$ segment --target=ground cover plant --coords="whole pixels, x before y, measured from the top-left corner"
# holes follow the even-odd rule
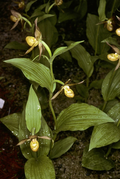
[[[6,48],[14,47],[24,49],[26,52],[19,57],[7,60],[4,61],[13,65],[20,69],[31,84],[28,96],[28,100],[24,106],[22,113],[15,113],[0,119],[13,133],[18,138],[20,147],[23,155],[27,160],[24,168],[26,178],[51,178],[55,178],[55,172],[52,160],[59,157],[69,150],[70,148],[77,139],[74,137],[70,136],[60,140],[56,140],[59,133],[63,131],[82,131],[94,126],[92,133],[89,146],[85,148],[82,159],[82,166],[92,170],[109,170],[114,167],[114,163],[108,158],[112,148],[119,149],[120,145],[119,118],[119,97],[120,93],[119,86],[120,86],[119,77],[120,70],[119,69],[119,45],[118,41],[119,31],[119,15],[114,14],[119,6],[120,4],[118,0],[109,5],[108,1],[99,0],[98,3],[98,15],[87,13],[86,28],[86,32],[89,42],[94,50],[94,55],[92,55],[86,51],[82,44],[85,40],[76,42],[70,41],[64,41],[65,46],[54,48],[58,38],[58,32],[55,25],[58,23],[55,11],[52,11],[53,5],[59,6],[60,10],[59,20],[60,22],[68,20],[74,17],[74,19],[78,18],[79,11],[84,7],[84,10],[81,15],[80,20],[86,13],[87,1],[80,1],[76,6],[71,16],[69,16],[70,12],[69,8],[72,1],[68,2],[56,1],[52,4],[49,2],[45,2],[37,8],[34,11],[30,16],[27,13],[35,1],[32,1],[26,5],[25,14],[22,15],[15,10],[11,10],[12,16],[11,18],[15,17],[15,23],[12,30],[21,22],[22,28],[27,30],[30,35],[26,36],[26,41],[30,47],[30,49],[25,45],[17,42],[8,44]],[[71,58],[71,56],[76,59],[80,67],[86,75],[84,79],[70,83],[70,79],[66,82],[61,81],[61,79],[56,79],[54,75],[53,68],[54,62],[60,54],[63,58]],[[74,92],[71,88],[76,86],[76,87],[81,97],[76,103],[72,104],[67,107],[56,116],[52,102],[55,99],[64,91],[66,98],[74,98]],[[91,88],[99,88],[103,97],[104,103],[98,108],[87,103],[89,92]],[[103,80],[99,80],[91,81],[90,78],[93,74],[95,69],[98,64],[107,66],[111,69],[110,71]],[[47,107],[50,108],[53,118],[52,126],[48,126],[47,122],[50,119],[44,119],[43,114],[43,108]],[[56,92],[56,84],[60,84],[61,88]],[[24,55],[28,55],[31,51],[31,55],[27,59]],[[42,97],[44,102],[46,100],[45,107],[41,100]],[[65,14],[61,11],[68,12]],[[112,48],[114,52],[110,51]],[[76,7],[78,11],[76,13]]]

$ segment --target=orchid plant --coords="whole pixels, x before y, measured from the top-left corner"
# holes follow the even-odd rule
[[[82,166],[94,170],[109,170],[115,166],[108,157],[111,148],[120,148],[120,130],[119,132],[120,116],[119,111],[120,105],[118,101],[115,105],[109,105],[109,102],[120,96],[120,84],[119,75],[120,77],[119,60],[119,49],[110,43],[111,38],[110,33],[112,33],[113,29],[107,31],[106,27],[110,26],[110,29],[113,25],[113,19],[109,18],[107,19],[105,14],[106,2],[105,0],[99,0],[98,16],[88,13],[86,22],[87,26],[87,30],[86,31],[89,42],[94,50],[94,56],[87,52],[85,48],[80,44],[85,41],[79,41],[75,42],[71,41],[64,41],[67,45],[63,47],[59,47],[53,51],[51,49],[51,42],[49,46],[43,39],[43,35],[45,32],[45,28],[42,32],[43,22],[46,28],[47,25],[53,29],[52,38],[57,33],[52,21],[44,20],[52,16],[54,22],[53,14],[49,14],[51,8],[55,5],[57,6],[62,4],[62,1],[55,1],[51,6],[49,2],[41,6],[32,14],[31,19],[35,21],[31,28],[35,27],[34,32],[34,36],[27,36],[26,41],[30,47],[25,53],[33,52],[33,55],[29,58],[16,58],[5,60],[5,63],[11,64],[20,69],[28,80],[30,81],[31,85],[29,90],[28,99],[22,113],[21,114],[15,113],[0,119],[13,133],[18,138],[19,142],[16,146],[20,146],[23,156],[28,160],[25,164],[25,177],[28,179],[55,179],[55,171],[52,160],[59,157],[69,150],[77,139],[75,137],[71,136],[58,140],[58,136],[60,132],[69,131],[82,131],[94,126],[89,146],[86,146],[83,155],[82,162]],[[80,67],[84,72],[86,76],[86,79],[82,79],[75,83],[71,83],[69,78],[66,83],[60,79],[56,79],[53,70],[53,63],[57,56],[62,55],[70,50],[72,57],[76,59]],[[104,102],[102,107],[100,108],[87,104],[87,99],[90,89],[98,86],[99,81],[92,81],[90,85],[90,78],[94,71],[96,61],[101,59],[108,62],[107,55],[113,59],[111,61],[118,61],[116,68],[113,67],[102,82],[100,87]],[[56,114],[53,105],[53,101],[59,94],[62,95],[62,90],[67,98],[74,98],[75,93],[71,87],[76,85],[77,90],[84,98],[85,103],[73,103],[67,107],[57,115]],[[50,119],[44,119],[44,115],[41,102],[38,96],[39,85],[42,89],[46,88],[48,93],[47,100],[49,108],[52,114],[52,120],[53,118],[52,126],[48,126],[47,121]],[[12,11],[12,13],[16,18],[14,28],[22,19],[27,20],[19,14]],[[108,55],[109,45],[117,53]],[[108,145],[108,150],[107,155],[101,148]],[[60,90],[56,91],[57,84],[61,85]],[[39,9],[41,15],[36,18]],[[45,8],[45,13],[40,11]],[[47,60],[47,66],[43,61]],[[118,3],[114,4],[117,8]],[[49,36],[50,31],[46,34]],[[84,90],[84,94],[80,93]],[[101,43],[101,41],[106,43]]]

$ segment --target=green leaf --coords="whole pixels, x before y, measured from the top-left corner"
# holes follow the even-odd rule
[[[119,100],[115,99],[112,100],[107,102],[106,106],[104,110],[105,113],[109,113],[107,112],[115,105],[119,103]]]
[[[72,62],[72,56],[71,56],[69,51],[66,52],[60,55],[60,57],[67,61]]]
[[[41,87],[45,87],[49,90],[50,90],[51,82],[51,77],[49,68],[48,68],[42,64],[38,63],[36,63],[27,58],[15,58],[8,60],[7,60],[3,62],[9,63],[13,65],[22,70],[22,71],[26,77],[28,79],[32,81],[34,81],[40,85]]]
[[[32,15],[31,14],[31,18],[40,16],[44,14],[45,13],[41,11],[46,7],[47,4],[46,3],[42,5],[40,5],[37,9],[36,7]]]
[[[117,123],[119,123],[120,119],[120,103],[115,104],[110,110],[109,110],[107,114],[113,119],[115,119],[113,120]]]
[[[116,70],[116,72],[113,68],[106,76],[104,80],[103,79],[102,90],[102,94],[105,101],[108,101],[113,99],[120,94],[120,77],[119,79],[120,75],[120,69]]]
[[[43,88],[39,86],[37,90],[37,95],[39,99],[41,106],[42,109],[46,109],[48,106],[48,99],[47,94],[44,88]]]
[[[52,159],[57,158],[64,154],[65,153],[70,149],[73,144],[77,139],[74,137],[69,136],[69,137],[66,138],[58,141],[59,142],[55,142],[54,146],[50,152],[50,158]]]
[[[82,84],[81,85],[77,85],[76,88],[78,92],[80,95],[81,96],[84,98],[87,98],[89,96],[88,89],[86,86],[87,85]]]
[[[102,21],[104,21],[106,18],[105,12],[106,4],[106,0],[100,0],[99,5],[98,12],[99,16],[99,20]]]
[[[61,54],[66,52],[74,47],[80,43],[84,42],[83,41],[79,41],[77,42],[73,42],[67,47],[60,47],[55,50],[52,57],[51,56],[51,60],[54,60],[58,55],[62,55]]]
[[[103,150],[101,149],[94,149],[90,151],[88,151],[88,147],[87,146],[84,150],[83,156],[82,159],[82,166],[91,170],[95,170],[100,171],[106,170],[104,171],[112,169],[114,166],[114,165],[113,161],[110,160],[105,158],[105,154]]]
[[[15,114],[11,114],[2,118],[0,118],[0,121],[14,134],[17,138],[19,134],[18,129],[19,131],[19,121],[21,118],[21,114],[17,113],[13,113]]]
[[[61,6],[60,5],[61,9],[68,9],[72,3],[74,1],[70,0],[67,2],[63,2]],[[60,11],[61,13],[61,10]],[[62,13],[63,13],[63,12],[62,11]]]
[[[32,132],[32,129],[35,128],[35,134],[40,130],[41,124],[41,107],[37,96],[32,86],[32,84],[29,91],[29,94],[26,106],[25,113],[26,124],[29,131]]]
[[[99,109],[91,105],[86,104],[82,103],[81,104],[77,103],[74,104],[70,105],[70,106],[62,111],[59,115],[57,119],[56,130],[57,133],[61,131],[71,130],[72,131],[80,130],[84,130],[92,126],[93,126],[104,123],[109,122],[113,122],[115,121],[106,114]]]
[[[89,42],[95,51],[95,55],[97,54],[101,54],[105,52],[109,49],[108,45],[104,43],[104,44],[100,42],[105,39],[111,35],[109,31],[108,33],[108,30],[104,28],[104,25],[103,24],[97,25],[95,25],[99,23],[99,19],[98,16],[90,14],[88,14],[87,21],[86,20],[87,26],[87,31],[86,29],[87,36],[89,40]]]
[[[117,142],[112,144],[111,147],[111,148],[116,149],[120,149],[120,141]]]
[[[87,12],[87,0],[80,0],[78,5],[74,8],[74,10],[77,14],[77,18],[82,19],[85,15]]]
[[[46,155],[48,155],[49,152],[52,144],[52,140],[43,139],[38,139],[40,145],[38,153],[39,156]],[[46,136],[51,138],[52,139],[53,135],[51,130],[47,124],[44,118],[42,116],[42,121],[41,128],[38,134],[40,136]]]
[[[33,3],[34,3],[38,0],[32,0],[34,1],[30,1],[30,2],[26,4],[25,10],[26,14],[30,9]]]
[[[120,48],[120,44],[118,42],[116,38],[112,37],[109,37],[105,39],[101,42],[105,43],[108,42],[110,44],[114,45],[119,48]]]
[[[97,89],[101,89],[102,84],[103,80],[104,79],[99,79],[101,80],[96,80],[91,82],[89,89],[93,88]]]
[[[26,179],[55,179],[55,172],[53,164],[51,160],[46,156],[41,156],[37,159],[34,158],[30,158],[25,164],[25,168],[24,166],[25,172]]]
[[[116,124],[114,123],[103,123],[105,124],[101,124],[94,127],[91,138],[90,143],[89,150],[94,149],[92,148],[97,148],[105,146],[113,143],[118,141],[119,139],[120,141],[120,131]]]
[[[38,18],[38,23],[43,20],[47,18],[53,17],[55,15],[51,14],[45,14],[39,17]]]
[[[79,66],[81,67],[88,77],[90,77],[92,75],[93,69],[93,62],[92,62],[90,54],[88,53],[82,45],[78,44],[75,48],[73,48],[70,50],[73,57],[74,58],[78,61]],[[67,42],[64,42],[68,45],[70,45],[72,42],[65,41]]]
[[[74,19],[77,17],[77,13],[71,10],[68,10],[64,11],[64,13],[62,12],[60,12],[58,22],[59,23],[69,20]]]
[[[34,23],[35,18],[40,17],[42,17],[44,14],[44,12],[39,10],[38,8],[38,11],[36,11],[32,14],[31,18],[33,21]]]
[[[118,0],[113,0],[115,1],[111,0],[107,0],[107,3],[108,9],[110,13],[110,17],[112,17],[113,13],[117,10],[120,5],[120,1]]]
[[[3,48],[14,49],[21,50],[25,50],[25,52],[28,48],[28,45],[21,43],[20,43],[16,41],[13,41],[9,43]]]
[[[24,111],[23,110],[21,121],[20,119],[19,130],[19,141],[20,141],[29,137],[31,134],[28,130],[26,126],[26,123]],[[37,152],[37,155],[38,157],[42,155],[48,155],[48,154],[50,150],[51,144],[51,140],[42,139],[38,139],[39,144],[39,148]],[[35,158],[36,158],[36,152],[33,152],[30,147],[30,142],[26,142],[20,146],[21,150],[21,151],[23,155],[26,159]],[[42,116],[41,121],[41,128],[39,132],[36,134],[39,136],[46,136],[52,138],[52,133],[46,122]]]
[[[49,46],[49,48],[54,44],[57,42],[58,38],[58,33],[56,27],[51,23],[50,19],[46,18],[48,19],[45,19],[39,22],[38,25],[39,28],[42,34],[42,37],[47,45]]]

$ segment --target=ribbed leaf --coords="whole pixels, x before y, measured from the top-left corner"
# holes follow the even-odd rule
[[[48,155],[48,154],[50,150],[51,144],[51,140],[42,139],[38,139],[39,143],[39,148],[37,152],[37,155],[38,157],[42,155]],[[19,141],[20,141],[29,137],[31,134],[28,130],[26,126],[25,115],[23,110],[23,112],[22,117],[20,121],[19,128]],[[34,152],[30,149],[30,142],[26,142],[20,146],[23,156],[27,159],[34,158],[36,158],[36,153]],[[41,123],[41,128],[39,132],[36,134],[39,136],[46,136],[52,138],[52,133],[46,122],[42,116]]]
[[[120,5],[120,1],[118,0],[113,0],[115,1],[112,0],[107,2],[108,3],[107,7],[108,5],[108,9],[111,9],[109,10],[110,14],[110,18],[116,10],[117,10]]]
[[[74,47],[80,43],[84,42],[83,41],[79,41],[77,42],[73,42],[67,47],[61,47],[57,48],[53,54],[53,57],[52,55],[51,60],[53,60],[57,57],[55,56],[61,55],[61,54],[66,52]]]
[[[70,20],[71,19],[75,19],[77,17],[77,13],[73,11],[69,10],[67,10],[63,13],[62,11],[59,16],[58,23],[60,23],[64,21]]]
[[[30,9],[33,3],[34,3],[38,0],[34,0],[32,1],[31,1],[26,4],[25,10],[26,14]]]
[[[27,78],[32,81],[34,81],[40,85],[42,87],[46,87],[49,91],[50,89],[51,79],[50,72],[49,68],[48,68],[42,64],[38,63],[36,63],[27,58],[12,58],[14,59],[6,60],[3,62],[9,63],[13,65],[22,70],[22,71],[26,77]]]
[[[104,110],[105,113],[109,113],[107,112],[115,105],[119,103],[119,100],[118,99],[114,99],[112,100],[107,102],[106,106]],[[114,118],[113,117],[113,119],[114,119]]]
[[[115,104],[110,110],[109,110],[107,114],[113,119],[114,119],[117,124],[117,122],[120,123],[117,121],[120,121],[120,103]]]
[[[120,140],[120,131],[116,124],[114,123],[103,123],[105,124],[101,124],[94,127],[91,138],[90,143],[89,150],[94,149],[92,148],[97,148],[105,146],[111,144]]]
[[[42,117],[41,111],[41,107],[37,96],[32,86],[32,84],[29,91],[29,94],[26,106],[25,113],[26,124],[29,131],[32,132],[33,127],[35,129],[35,133],[36,133],[40,130],[41,124],[41,115]]]
[[[3,48],[13,49],[22,50],[27,50],[28,49],[28,45],[21,43],[20,43],[16,41],[13,41],[9,43]]]
[[[112,144],[111,148],[118,149],[120,149],[120,140],[117,142]]]
[[[105,12],[106,4],[106,0],[100,0],[99,6],[98,10],[99,18],[100,21],[104,21],[106,18]]]
[[[69,137],[66,138],[58,141],[59,142],[55,142],[54,146],[51,151],[50,154],[50,158],[52,159],[57,158],[64,154],[65,153],[70,149],[73,144],[77,139],[74,137],[69,136]]]
[[[72,62],[72,57],[69,51],[68,51],[64,53],[59,56],[65,60],[70,61],[68,62]]]
[[[87,21],[87,31],[86,29],[87,36],[89,40],[89,42],[95,51],[95,54],[101,54],[105,52],[109,49],[108,45],[104,43],[101,43],[102,40],[105,39],[110,36],[110,32],[108,32],[108,30],[104,28],[104,25],[103,24],[97,25],[95,24],[99,23],[99,19],[98,16],[90,14],[88,14]]]
[[[69,130],[73,131],[80,130],[84,130],[90,127],[90,126],[94,126],[100,124],[108,122],[114,122],[114,120],[107,115],[107,114],[103,112],[99,109],[91,105],[86,104],[82,103],[81,104],[77,103],[71,105],[60,113],[57,119],[56,131],[58,132],[63,131]]]
[[[51,14],[45,14],[39,17],[38,18],[38,23],[43,20],[47,18],[53,17],[55,15]]]
[[[48,4],[47,3],[40,5],[37,9],[36,7],[32,15],[31,14],[31,18],[41,16],[45,13],[42,11],[46,6]]]
[[[19,133],[19,131],[18,133],[19,127],[19,121],[21,118],[21,114],[17,113],[13,113],[15,114],[11,114],[6,116],[2,118],[0,118],[0,121],[14,134],[17,138]]]
[[[24,166],[25,172],[26,179],[55,179],[55,172],[53,164],[51,160],[46,156],[40,156],[37,160],[34,158],[30,158],[25,164],[25,168]]]
[[[102,85],[102,94],[105,101],[111,100],[113,99],[120,94],[120,69],[119,69],[115,71],[114,69],[110,71],[105,78]]]
[[[45,19],[39,22],[38,25],[39,28],[42,34],[42,36],[44,40],[49,47],[50,48],[53,44],[57,42],[58,38],[58,33],[56,28],[48,18],[46,19]]]
[[[90,77],[92,75],[93,69],[93,63],[91,59],[91,56],[85,49],[82,45],[78,44],[75,48],[73,48],[70,50],[72,54],[73,58],[75,58],[78,62],[79,66],[81,67],[88,77]],[[73,42],[64,42],[68,45],[71,45],[69,44]]]
[[[113,161],[110,160],[105,158],[105,154],[103,150],[101,149],[94,149],[90,151],[88,151],[88,147],[87,146],[84,150],[84,151],[82,159],[82,166],[91,170],[98,170],[96,171],[108,170],[112,169],[114,166],[114,165]]]

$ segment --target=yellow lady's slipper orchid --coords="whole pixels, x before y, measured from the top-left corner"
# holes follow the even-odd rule
[[[120,66],[120,50],[116,47],[112,45],[110,45],[107,41],[107,44],[116,52],[114,53],[108,54],[107,56],[108,60],[113,61],[117,61],[118,59],[118,64],[116,66],[115,70],[117,70]]]
[[[84,81],[77,83],[69,84],[67,83],[71,80],[70,79],[66,82],[65,83],[62,87],[61,85],[61,89],[51,98],[51,100],[55,99],[64,89],[64,94],[69,98],[73,98],[74,96],[74,91],[69,87],[72,86],[83,83]]]
[[[35,21],[35,37],[31,36],[27,36],[26,39],[27,44],[32,47],[26,51],[25,54],[27,54],[33,50],[34,48],[34,47],[38,46],[39,48],[40,54],[39,52],[39,57],[40,59],[43,50],[43,46],[41,42],[42,38],[42,35],[37,25],[37,18]]]
[[[25,3],[24,0],[19,1],[21,2],[16,1],[12,1],[17,4],[18,4],[19,9],[23,9],[25,7]]]
[[[52,140],[52,139],[46,136],[42,136],[32,135],[33,136],[29,136],[29,138],[21,140],[17,145],[17,146],[22,144],[26,142],[27,141],[32,141],[30,143],[30,147],[32,151],[37,152],[39,148],[39,143],[37,139],[39,138],[43,139]]]
[[[21,21],[21,23],[23,23],[23,19],[20,17],[22,17],[21,14],[13,10],[11,10],[11,14],[12,14],[10,17],[10,18],[14,23],[15,21],[15,23],[11,29],[12,30],[17,26],[19,21]]]
[[[63,2],[63,0],[55,0],[55,5],[58,6],[62,4]]]
[[[112,17],[107,20],[97,23],[96,25],[103,24],[104,24],[104,25],[108,31],[113,31],[114,27],[114,24],[113,17]]]

